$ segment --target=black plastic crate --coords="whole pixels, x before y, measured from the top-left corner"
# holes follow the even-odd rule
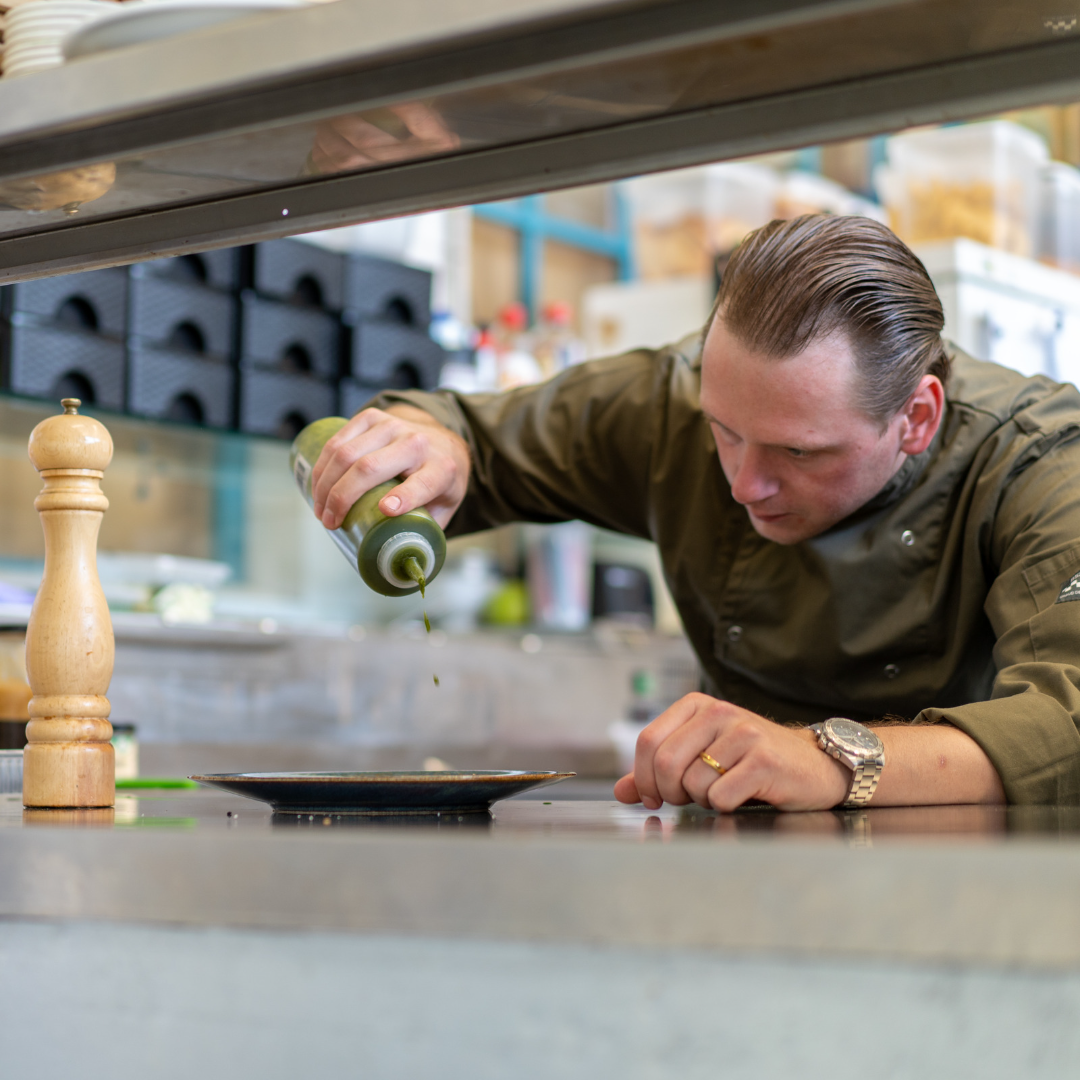
[[[241,298],[242,337],[241,360],[243,365],[294,373],[314,374],[327,379],[336,379],[341,371],[342,353],[342,325],[337,317],[324,311],[302,308],[277,301],[261,299],[249,293]]]
[[[335,414],[337,394],[333,385],[309,376],[246,368],[240,371],[240,429],[249,433],[274,436],[291,440],[306,425],[316,419]]]
[[[373,256],[354,254],[349,257],[346,274],[345,306],[349,322],[375,319],[388,321],[426,331],[430,323],[431,272]]]
[[[340,312],[343,305],[347,256],[303,241],[283,239],[255,244],[253,281],[256,291],[263,295],[283,300],[296,305]]]
[[[142,344],[151,344],[175,351],[227,360],[233,353],[236,301],[234,297],[202,285],[173,281],[154,276],[132,277],[130,293],[130,333]]]
[[[421,330],[379,321],[364,321],[353,327],[350,351],[350,373],[353,378],[362,383],[383,388],[407,389],[415,388],[427,390],[436,388],[446,355],[445,350]]]
[[[224,291],[236,290],[242,283],[242,261],[247,248],[233,247],[154,260],[133,265],[131,269],[133,277],[154,277],[194,285],[202,285]]]
[[[377,386],[361,383],[351,378],[343,378],[339,385],[340,407],[342,417],[351,417],[363,409],[384,388]]]
[[[227,363],[132,343],[128,355],[128,412],[143,416],[212,427],[225,428],[232,426],[236,377],[235,369]]]
[[[30,316],[42,323],[67,329],[94,332],[120,339],[126,332],[128,292],[128,274],[125,268],[111,268],[63,276],[43,278],[9,285],[4,288],[4,310],[6,314]]]
[[[11,392],[58,402],[62,397],[78,397],[86,404],[120,411],[124,404],[124,379],[125,361],[123,344],[89,332],[39,325],[24,321],[25,317],[16,316],[14,322],[4,325],[5,357],[4,386]]]

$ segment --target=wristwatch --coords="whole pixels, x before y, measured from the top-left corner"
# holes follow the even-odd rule
[[[835,717],[810,726],[817,736],[818,744],[823,750],[853,770],[853,778],[847,796],[842,805],[846,807],[855,807],[867,805],[875,793],[884,765],[884,744],[875,733],[863,725],[846,718]]]

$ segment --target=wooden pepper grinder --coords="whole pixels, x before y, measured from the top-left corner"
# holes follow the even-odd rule
[[[115,790],[110,704],[105,695],[114,669],[114,638],[108,609],[96,569],[96,545],[103,514],[109,504],[99,485],[114,450],[110,434],[100,422],[78,413],[79,399],[63,399],[64,412],[37,424],[29,439],[29,456],[45,483],[35,502],[45,533],[45,572],[33,606],[26,634],[26,667],[31,691],[23,772],[23,802],[28,808],[112,807]]]

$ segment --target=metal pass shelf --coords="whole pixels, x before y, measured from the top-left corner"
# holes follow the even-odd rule
[[[967,117],[1011,107],[1080,97],[1080,35],[1073,17],[1048,16],[1028,0],[465,0],[458,2],[339,0],[114,51],[0,85],[0,282],[252,241],[431,208],[497,199],[705,161]]]

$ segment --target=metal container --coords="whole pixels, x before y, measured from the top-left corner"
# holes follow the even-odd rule
[[[17,794],[22,792],[23,764],[23,750],[0,750],[0,794]]]

